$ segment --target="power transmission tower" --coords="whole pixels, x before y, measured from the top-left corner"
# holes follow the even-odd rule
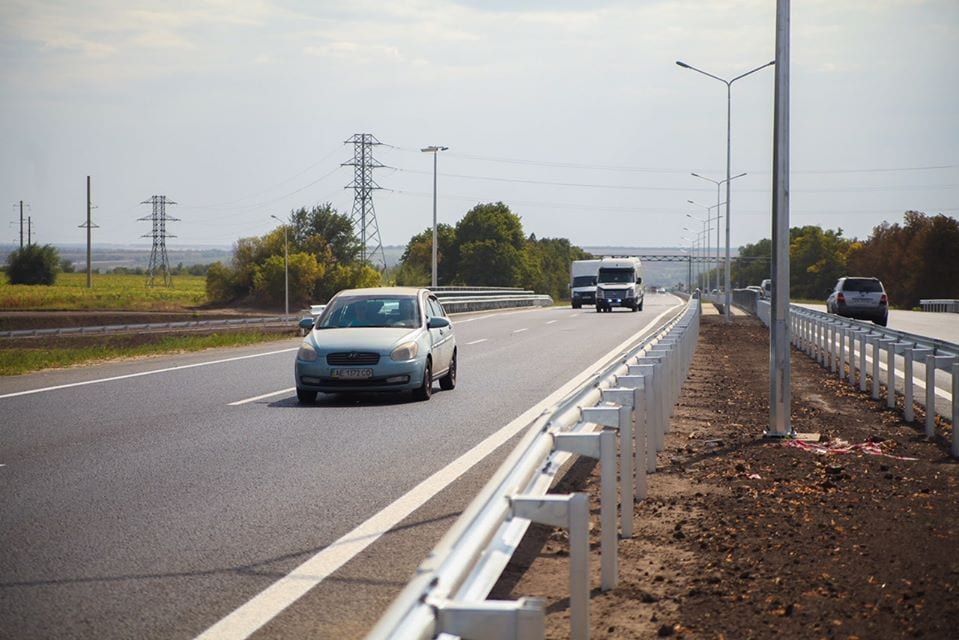
[[[152,215],[137,219],[143,221],[147,220],[152,221],[152,234],[146,234],[140,237],[152,237],[153,242],[148,270],[147,286],[155,286],[158,273],[162,274],[163,286],[172,287],[172,277],[170,271],[165,243],[166,238],[177,237],[166,233],[166,221],[178,221],[178,219],[166,214],[166,205],[178,204],[163,195],[159,196],[155,195],[140,204],[152,204]]]
[[[376,219],[372,196],[373,191],[380,188],[373,179],[373,169],[385,166],[373,158],[372,147],[381,144],[372,134],[356,134],[344,144],[354,143],[354,160],[340,166],[354,166],[354,181],[345,188],[354,188],[354,201],[351,217],[351,222],[358,233],[361,243],[361,258],[364,262],[379,263],[384,270],[387,266]]]

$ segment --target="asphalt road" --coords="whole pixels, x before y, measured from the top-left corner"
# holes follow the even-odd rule
[[[284,637],[350,638],[363,636],[438,539],[509,451],[512,432],[502,427],[529,424],[528,411],[680,301],[671,295],[648,295],[645,312],[598,314],[591,310],[556,308],[473,315],[455,319],[460,365],[457,388],[421,403],[386,395],[354,399],[323,395],[315,406],[298,405],[293,391],[292,362],[299,339],[263,346],[143,360],[0,379],[0,634],[12,638],[105,638]],[[434,496],[422,504],[396,501],[413,490]],[[459,458],[447,481],[426,480]],[[502,439],[469,452],[494,433]]]

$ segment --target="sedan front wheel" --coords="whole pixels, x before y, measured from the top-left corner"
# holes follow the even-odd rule
[[[432,370],[431,361],[427,359],[425,367],[423,380],[421,386],[413,390],[413,399],[421,401],[426,401],[431,398],[432,390]]]
[[[447,391],[454,389],[456,385],[457,363],[457,356],[455,350],[451,360],[449,369],[446,375],[439,379],[440,388]]]

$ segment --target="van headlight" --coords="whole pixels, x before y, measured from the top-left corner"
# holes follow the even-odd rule
[[[414,359],[418,354],[419,346],[416,341],[409,341],[398,346],[390,353],[390,358],[395,361],[404,361]]]
[[[297,359],[310,362],[314,362],[318,359],[318,355],[312,345],[307,341],[301,345],[297,353]]]

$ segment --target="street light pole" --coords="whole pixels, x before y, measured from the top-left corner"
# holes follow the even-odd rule
[[[448,147],[432,145],[421,149],[422,152],[429,153],[433,153],[434,159],[433,186],[433,216],[432,239],[431,285],[434,290],[437,286],[437,266],[438,258],[437,247],[438,243],[437,222],[437,160],[438,152],[448,150]]]
[[[730,184],[732,179],[730,174],[731,166],[731,85],[736,81],[752,74],[762,69],[775,64],[775,59],[729,80],[719,77],[680,61],[675,61],[678,66],[698,72],[706,76],[717,80],[725,84],[727,89],[727,132],[726,155],[726,220],[725,225],[726,247],[725,280],[726,285],[724,311],[726,323],[731,322],[730,308],[731,304],[731,291],[730,282],[731,274],[730,251],[730,205],[731,201]]]
[[[719,209],[720,203],[710,206],[705,205],[688,199],[687,203],[700,207],[706,210],[707,219],[710,221],[710,229],[712,220],[717,221],[716,231],[717,231],[715,264],[717,269],[716,280],[717,288],[721,288],[720,277],[721,268],[720,249],[720,222],[722,215]],[[717,209],[717,214],[715,218],[710,214],[713,209]]]
[[[270,217],[275,219],[283,224],[284,234],[284,282],[285,304],[285,316],[289,317],[289,285],[288,252],[288,225],[275,215],[271,214]]]
[[[710,291],[710,275],[709,271],[710,249],[709,241],[710,239],[709,232],[711,228],[708,212],[706,218],[701,218],[687,213],[686,216],[691,219],[701,221],[703,224],[703,230],[701,233],[705,235],[705,265],[704,263],[706,281],[705,282],[707,292]]]
[[[717,222],[722,217],[718,208],[724,203],[720,203],[720,193],[721,185],[741,177],[748,175],[745,172],[732,177],[727,180],[726,179],[717,181],[713,179],[703,176],[694,172],[690,172],[692,176],[711,182],[717,186],[717,204],[713,206],[717,207]],[[722,271],[719,248],[720,246],[720,227],[717,223],[716,233],[717,231],[717,268]],[[727,281],[723,289],[725,290],[729,288],[729,284]]]

